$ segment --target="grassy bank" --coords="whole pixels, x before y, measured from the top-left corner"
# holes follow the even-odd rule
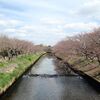
[[[24,71],[25,73],[25,71],[29,66],[30,65],[40,57],[41,53],[37,54],[35,54],[27,55],[19,56],[11,61],[1,61],[0,64],[0,94],[6,90],[19,76],[23,74]]]

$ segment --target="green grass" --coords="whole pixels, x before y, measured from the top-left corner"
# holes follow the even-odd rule
[[[3,68],[12,64],[17,64],[18,67],[15,67],[15,68],[12,72],[8,73],[0,73],[0,91],[1,91],[6,87],[10,85],[11,82],[12,84],[12,80],[14,80],[18,78],[29,66],[31,64],[42,54],[38,53],[40,54],[35,54],[27,55],[19,56],[15,59],[14,59],[11,61],[5,61],[1,63],[0,64],[0,68],[3,67]]]
[[[13,77],[9,74],[8,73],[4,74],[6,73],[0,73],[0,90],[1,90],[8,84],[9,84]]]

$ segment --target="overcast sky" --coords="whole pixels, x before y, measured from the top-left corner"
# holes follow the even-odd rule
[[[100,24],[100,0],[0,0],[0,34],[6,34],[11,37],[17,37],[17,38],[29,40],[37,44],[41,44],[52,45],[56,43],[67,36],[71,36],[77,34],[81,32],[86,32],[91,30],[94,28],[99,26]]]

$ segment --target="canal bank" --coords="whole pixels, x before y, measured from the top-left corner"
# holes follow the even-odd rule
[[[68,67],[76,73],[83,77],[92,87],[93,85],[93,88],[97,90],[99,93],[100,91],[100,81],[99,81],[95,78],[87,74],[83,71],[76,68],[74,68],[76,67],[67,62],[62,58],[55,55],[54,56],[58,59],[62,61],[62,62],[66,64],[67,68]],[[79,64],[79,66],[80,66],[80,65]]]
[[[58,72],[57,67],[55,63],[56,58],[51,56],[44,56],[36,63],[35,64],[28,72],[29,73],[24,74],[19,83],[20,84],[17,84],[16,88],[12,87],[14,88],[9,92],[9,94],[2,99],[4,100],[100,100],[100,94],[95,91],[82,77],[77,75],[75,76],[69,76],[51,77],[41,77],[42,74],[43,75],[59,75],[59,70]],[[35,74],[41,75],[39,76],[31,76],[33,75],[37,75]],[[75,74],[73,73],[72,73],[70,74]]]
[[[19,56],[18,61],[15,62],[17,66],[17,62],[19,66],[16,68],[15,69],[15,70],[10,73],[7,73],[7,74],[11,75],[9,77],[11,76],[11,80],[8,84],[4,85],[6,86],[2,88],[0,92],[0,97],[2,97],[7,94],[7,93],[12,86],[13,88],[14,83],[15,85],[17,81],[20,80],[21,77],[35,64],[44,54],[45,53],[41,53],[37,54],[34,54],[33,56],[33,54],[29,56],[30,55],[26,56],[28,55],[20,57]],[[21,58],[26,57],[23,59]],[[6,73],[2,73],[5,74],[6,74]],[[0,74],[2,74],[1,72]],[[5,79],[4,81],[6,81]]]

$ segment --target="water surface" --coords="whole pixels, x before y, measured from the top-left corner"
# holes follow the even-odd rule
[[[29,73],[32,74],[50,74],[50,75],[54,74],[58,74],[55,69],[56,69],[56,67],[54,61],[55,58],[46,56],[47,57],[44,57],[32,68],[28,74],[23,76],[20,82],[16,87],[12,89],[11,93],[2,100],[100,100],[100,94],[95,91],[86,81],[79,76],[73,76],[55,77],[51,77],[53,78],[47,77],[32,77],[28,76]]]

